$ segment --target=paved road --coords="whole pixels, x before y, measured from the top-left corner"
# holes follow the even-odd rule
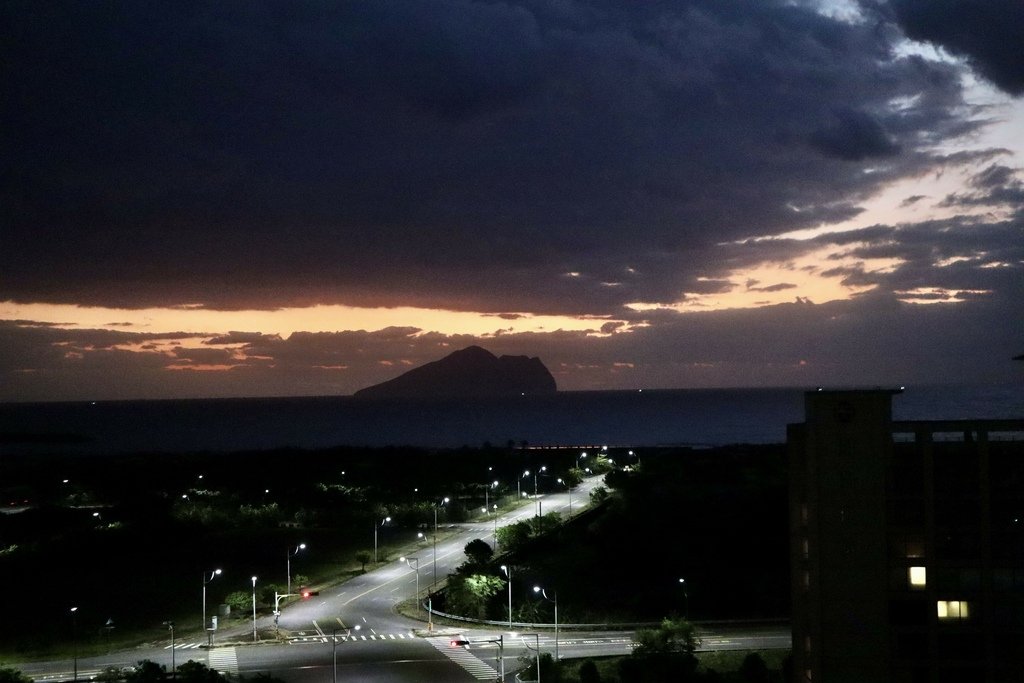
[[[465,560],[464,546],[476,537],[494,544],[494,529],[540,513],[567,513],[571,502],[575,513],[589,500],[589,491],[601,483],[599,478],[589,478],[573,491],[541,496],[521,508],[492,520],[440,527],[436,547],[431,540],[414,551],[410,564],[397,560],[283,609],[276,627],[271,616],[257,620],[260,642],[253,643],[251,625],[236,626],[218,633],[216,647],[207,649],[204,642],[178,640],[172,653],[170,643],[154,648],[130,650],[78,661],[78,678],[86,679],[109,667],[125,667],[146,658],[169,667],[193,659],[223,672],[247,676],[266,671],[291,683],[334,681],[335,671],[339,680],[422,683],[426,681],[494,681],[501,669],[497,640],[501,640],[507,679],[519,665],[518,658],[539,645],[542,652],[554,652],[554,633],[525,636],[500,628],[426,629],[427,624],[398,615],[395,605],[411,598],[417,590],[417,563],[420,595],[427,595],[433,583],[435,561],[439,581]],[[557,650],[563,658],[625,654],[632,650],[632,633],[561,631]],[[790,646],[788,628],[705,630],[703,649],[742,649]],[[42,682],[72,679],[72,661],[16,664],[23,672]],[[470,640],[469,647],[452,647],[449,642],[454,635]]]

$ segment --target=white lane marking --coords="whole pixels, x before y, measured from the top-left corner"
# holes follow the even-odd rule
[[[448,638],[432,638],[428,641],[440,652],[452,661],[460,666],[478,680],[488,680],[493,681],[497,675],[497,671],[491,666],[483,662],[463,647],[451,647]]]
[[[238,669],[237,656],[235,647],[227,647],[225,648],[216,648],[210,651],[208,655],[208,666],[212,669],[225,673],[238,675]]]

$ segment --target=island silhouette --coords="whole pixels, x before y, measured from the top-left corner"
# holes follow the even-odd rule
[[[392,379],[358,390],[354,395],[360,398],[424,398],[483,397],[548,394],[557,393],[557,386],[554,378],[538,357],[504,355],[499,357],[479,346],[469,346],[442,358],[410,370]]]

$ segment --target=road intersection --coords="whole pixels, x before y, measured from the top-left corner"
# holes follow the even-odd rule
[[[249,676],[266,672],[291,683],[355,680],[370,682],[496,681],[502,668],[499,656],[503,655],[507,681],[520,666],[519,657],[539,646],[542,652],[554,653],[554,632],[546,631],[527,637],[498,626],[470,625],[457,629],[435,627],[425,616],[419,622],[397,612],[396,605],[411,600],[419,586],[421,598],[432,589],[434,545],[413,551],[420,576],[410,562],[395,560],[341,584],[320,590],[318,596],[292,604],[282,610],[276,625],[271,615],[256,620],[257,641],[253,640],[252,623],[218,632],[213,648],[195,639],[166,643],[77,660],[78,679],[87,680],[110,668],[129,667],[147,659],[169,668],[192,659],[226,674]],[[436,545],[437,577],[445,577],[465,560],[464,548],[469,541],[479,538],[493,545],[496,528],[526,519],[541,511],[567,515],[570,502],[568,491],[537,496],[533,503],[493,519],[446,526]],[[702,629],[703,649],[748,649],[789,647],[789,630],[783,624],[756,628]],[[558,643],[561,658],[587,657],[628,654],[634,645],[632,631],[563,632]],[[36,680],[48,683],[73,679],[72,661],[32,662],[13,665]],[[601,482],[597,476],[584,480],[572,493],[572,512],[579,513],[589,500],[589,492]],[[468,646],[451,646],[452,636],[470,641]]]

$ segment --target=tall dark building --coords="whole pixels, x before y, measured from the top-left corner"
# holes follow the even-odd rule
[[[1024,420],[892,421],[891,403],[897,390],[811,391],[805,397],[806,422],[789,426],[790,490],[794,678],[801,683],[1010,683],[1024,680]]]

